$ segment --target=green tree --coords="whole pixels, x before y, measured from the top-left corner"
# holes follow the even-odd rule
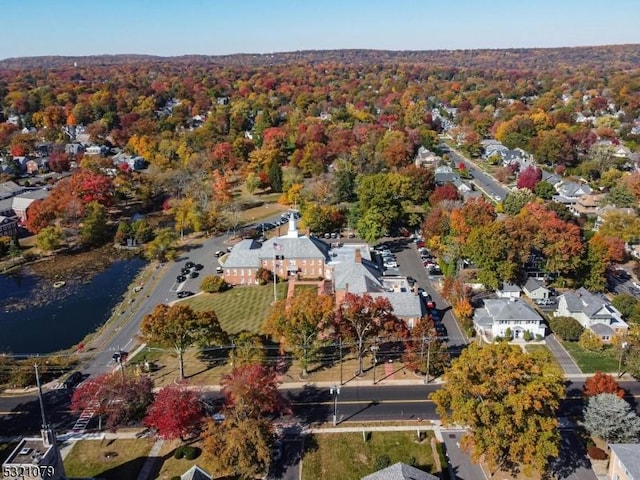
[[[97,245],[103,242],[109,233],[106,221],[107,219],[107,212],[106,207],[96,201],[88,203],[85,207],[85,215],[80,232],[81,242],[87,245]]]
[[[232,345],[232,349],[230,353],[230,359],[232,367],[242,366],[252,364],[264,364],[266,357],[266,351],[262,338],[258,335],[248,331],[242,331],[232,337],[231,341]]]
[[[200,287],[201,290],[208,293],[217,293],[225,290],[229,288],[229,286],[223,278],[219,276],[214,275],[210,275],[205,277],[202,281]]]
[[[636,205],[636,200],[633,194],[629,189],[624,183],[618,183],[610,188],[609,192],[606,199],[608,203],[612,204],[618,207],[623,208],[632,207]]]
[[[280,340],[282,348],[289,349],[301,364],[302,376],[308,376],[308,366],[316,357],[320,343],[320,335],[328,329],[333,318],[334,312],[334,303],[332,297],[325,295],[319,295],[313,290],[305,289],[295,294],[293,298],[276,302],[266,320],[264,330]]]
[[[35,244],[41,250],[49,252],[58,249],[63,243],[65,239],[65,234],[63,229],[57,226],[49,226],[42,229],[36,236]]]
[[[603,223],[600,227],[598,231],[600,235],[605,236],[617,237],[627,243],[633,242],[640,238],[640,218],[634,213],[628,213],[611,211],[605,214]]]
[[[150,314],[146,315],[141,324],[140,330],[145,341],[164,347],[174,348],[179,362],[179,379],[184,378],[184,367],[183,356],[186,350],[194,345],[201,345],[224,344],[227,338],[226,334],[222,329],[216,316],[213,311],[195,312],[188,306],[178,304],[170,307],[159,303]]]
[[[177,239],[176,233],[169,228],[158,230],[154,239],[145,246],[145,257],[150,260],[167,261],[175,256],[175,247]]]
[[[274,160],[270,164],[268,172],[268,177],[272,192],[281,193],[283,190],[283,175],[282,168],[279,163],[279,162]]]
[[[622,293],[613,297],[612,303],[615,308],[619,310],[622,315],[627,322],[635,324],[640,324],[640,302],[632,295],[626,293]]]
[[[253,173],[249,173],[245,179],[245,187],[250,194],[253,195],[256,191],[258,188],[260,184],[260,180],[257,175]]]
[[[551,330],[563,340],[574,341],[578,341],[584,330],[584,328],[575,318],[564,316],[552,316],[549,321]]]
[[[467,445],[471,446],[473,457],[478,460],[483,455],[493,469],[500,468],[515,471],[522,465],[526,473],[532,470],[544,472],[550,458],[558,455],[560,438],[558,429],[557,410],[565,394],[564,378],[558,367],[536,355],[523,352],[520,347],[501,342],[496,344],[484,345],[473,344],[462,352],[461,356],[452,362],[452,366],[444,375],[445,382],[441,389],[431,395],[444,424],[466,425],[470,431]]]
[[[171,202],[171,212],[174,217],[176,232],[180,232],[180,237],[183,238],[185,230],[192,230],[196,232],[201,231],[204,223],[204,217],[199,205],[193,198],[185,198],[180,200],[176,199]]]
[[[534,193],[541,198],[546,200],[550,200],[556,193],[556,191],[552,184],[544,180],[542,180],[535,185],[534,189]]]
[[[140,219],[132,222],[131,225],[132,232],[135,239],[138,244],[143,244],[149,242],[153,237],[153,230],[146,219]]]
[[[531,202],[535,200],[535,195],[529,190],[524,188],[514,192],[509,192],[505,198],[503,202],[503,210],[506,214],[511,215],[517,215],[522,209],[526,205]]]
[[[589,397],[587,405],[584,410],[584,420],[582,424],[591,434],[600,438],[609,443],[636,443],[640,436],[640,419],[627,401],[612,393],[603,393]]]
[[[512,232],[508,231],[503,222],[499,221],[494,222],[473,229],[470,234],[466,243],[465,250],[468,257],[479,267],[478,280],[490,289],[498,289],[503,281],[514,281],[520,268],[515,259],[512,238]]]

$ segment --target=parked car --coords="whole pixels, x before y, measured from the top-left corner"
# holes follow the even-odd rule
[[[199,274],[196,270],[192,270],[189,275],[190,278],[195,278],[199,276]]]
[[[219,267],[216,267],[216,273],[218,274],[222,274],[223,272],[223,268],[221,266],[217,266]]]
[[[84,376],[81,372],[77,371],[71,374],[63,383],[63,387],[67,389],[71,389],[75,387],[80,383],[81,383],[84,378]]]
[[[191,261],[187,261],[184,268],[188,269],[192,268],[196,265],[195,263]]]
[[[184,275],[178,275],[176,278],[177,283],[181,283],[186,281],[187,279],[188,278]]]
[[[197,271],[199,271],[203,269],[205,267],[201,264],[196,264],[193,268]]]
[[[224,252],[220,250],[219,250],[217,251],[216,251],[214,255],[219,258],[219,257],[223,257],[221,256],[225,255],[225,252]]]
[[[191,291],[186,291],[184,290],[182,291],[177,292],[177,297],[180,298],[186,298],[195,294]]]
[[[535,300],[535,303],[538,305],[551,305],[555,303],[553,299],[549,298],[541,298],[543,299],[539,299]]]
[[[408,276],[407,279],[408,284],[412,287],[414,286],[416,282],[415,278]]]
[[[396,261],[385,261],[383,265],[384,265],[385,268],[398,268],[398,265]]]

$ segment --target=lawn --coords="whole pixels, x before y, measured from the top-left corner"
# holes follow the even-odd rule
[[[97,477],[107,480],[136,480],[141,469],[154,442],[152,439],[142,439],[128,440],[118,439],[116,440],[91,440],[77,441],[64,461],[66,474],[70,477],[84,478]]]
[[[578,342],[562,341],[563,345],[573,358],[583,373],[593,373],[596,371],[601,371],[610,373],[618,371],[619,359],[619,352],[611,348],[606,349],[601,353],[587,351],[580,346]]]
[[[183,443],[178,440],[165,442],[160,452],[161,461],[157,466],[160,470],[156,469],[157,476],[153,477],[159,480],[169,480],[174,476],[179,476],[196,464],[212,475],[217,472],[209,456],[202,454],[203,443],[200,441],[189,444],[200,449],[201,453],[195,460],[187,460],[186,458],[176,459],[173,455],[175,449]]]
[[[203,294],[187,299],[183,303],[191,306],[194,310],[201,311],[214,310],[223,329],[231,334],[246,330],[257,333],[261,332],[264,321],[274,299],[273,284],[260,286],[245,286],[235,287],[225,292],[212,294]],[[281,283],[277,285],[277,299],[284,299],[287,293],[288,283]]]
[[[429,430],[423,442],[418,442],[415,432],[371,432],[369,439],[365,444],[362,433],[328,434],[315,435],[306,437],[305,450],[302,466],[302,480],[330,479],[357,480],[375,471],[376,460],[383,455],[388,455],[390,464],[400,462],[413,463],[416,467],[434,474],[434,461],[430,441],[433,435]]]

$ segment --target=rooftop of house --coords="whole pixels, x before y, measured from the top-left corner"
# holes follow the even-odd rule
[[[203,469],[197,465],[194,465],[188,470],[180,476],[180,480],[212,480],[213,477],[209,474]]]
[[[567,309],[571,312],[582,312],[590,318],[605,309],[612,316],[619,315],[619,313],[604,296],[591,292],[582,287],[575,291],[566,291],[561,297],[566,301]]]
[[[530,320],[541,321],[542,317],[527,303],[518,299],[484,299],[484,307],[489,317],[495,321],[506,320]]]
[[[4,199],[7,198],[12,197],[23,191],[24,191],[24,187],[21,186],[12,181],[0,183],[0,199]]]
[[[423,316],[427,313],[424,306],[424,302],[421,301],[420,296],[410,291],[405,292],[370,292],[371,297],[385,297],[390,301],[394,315],[400,318],[419,318]]]
[[[504,292],[520,292],[521,290],[519,286],[515,284],[508,282],[503,282],[502,288],[500,290]]]
[[[632,477],[633,478],[640,478],[640,444],[609,444],[610,449],[618,458]]]
[[[404,463],[399,462],[388,467],[361,478],[361,480],[435,480],[439,477],[435,476]]]
[[[532,292],[540,288],[546,289],[544,283],[537,279],[533,277],[529,277],[525,283],[523,287],[525,289],[529,292]]]

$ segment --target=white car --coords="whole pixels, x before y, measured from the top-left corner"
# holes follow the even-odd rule
[[[396,261],[385,261],[385,263],[383,264],[385,268],[398,268],[398,265]]]

